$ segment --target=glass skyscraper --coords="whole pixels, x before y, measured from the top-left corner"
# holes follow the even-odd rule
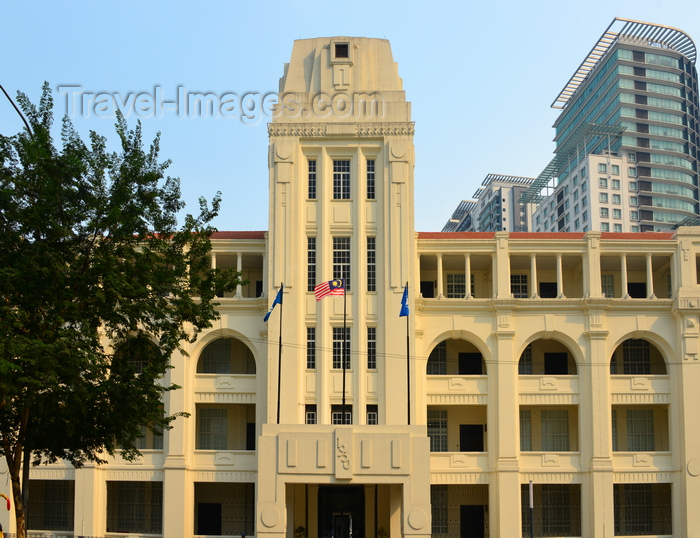
[[[532,228],[538,231],[582,231],[595,230],[617,232],[658,231],[667,230],[682,222],[689,222],[698,216],[698,155],[700,120],[698,109],[698,78],[695,64],[696,48],[690,37],[678,29],[660,25],[616,18],[608,27],[552,104],[562,110],[555,123],[555,156],[525,195],[524,200],[540,202]]]

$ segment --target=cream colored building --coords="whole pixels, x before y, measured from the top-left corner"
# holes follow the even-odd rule
[[[374,536],[503,537],[529,536],[528,483],[534,482],[534,536],[577,537],[647,536],[700,537],[700,519],[693,512],[700,499],[700,356],[699,228],[684,228],[665,234],[537,233],[415,233],[413,215],[414,123],[387,40],[338,37],[296,41],[279,86],[286,107],[269,124],[270,221],[269,232],[222,232],[215,235],[212,265],[238,268],[250,283],[220,300],[221,320],[188,349],[189,357],[175,357],[168,381],[183,387],[166,395],[167,412],[190,412],[161,438],[146,434],[142,459],[76,470],[64,463],[32,469],[30,528],[67,536],[224,536],[369,538]],[[313,285],[334,278],[348,279],[346,314],[343,297],[314,298]],[[283,282],[284,300],[265,324],[262,318]],[[399,317],[402,293],[408,282],[410,317]],[[348,367],[343,381],[342,342],[349,339]],[[277,392],[279,341],[282,345],[279,421]],[[349,424],[343,424],[343,395]]]

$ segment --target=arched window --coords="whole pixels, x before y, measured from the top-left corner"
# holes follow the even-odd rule
[[[201,353],[197,369],[197,373],[213,374],[256,374],[256,364],[252,353],[245,343],[235,338],[219,338],[208,344]]]

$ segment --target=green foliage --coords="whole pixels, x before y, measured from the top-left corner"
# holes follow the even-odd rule
[[[144,150],[140,123],[131,131],[121,115],[115,126],[122,149],[109,153],[105,138],[91,131],[88,144],[82,140],[68,119],[64,119],[60,147],[55,146],[51,136],[53,100],[47,83],[37,108],[22,94],[17,98],[34,132],[0,138],[0,435],[2,439],[0,450],[14,473],[25,446],[39,459],[50,462],[63,457],[78,466],[87,461],[101,461],[121,446],[126,457],[137,456],[136,443],[143,423],[159,431],[169,428],[174,416],[163,416],[162,393],[177,388],[164,380],[172,355],[218,317],[215,300],[217,293],[233,290],[239,281],[236,272],[212,270],[209,262],[211,222],[219,210],[220,196],[215,197],[210,208],[202,198],[198,217],[188,215],[179,228],[177,215],[184,205],[180,198],[179,180],[164,175],[170,161],[159,162],[159,136]],[[137,373],[133,361],[141,361]]]

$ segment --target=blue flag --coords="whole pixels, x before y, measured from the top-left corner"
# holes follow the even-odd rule
[[[267,322],[272,312],[277,304],[282,304],[283,291],[284,287],[283,285],[282,285],[275,298],[269,310],[264,317],[263,322]]]
[[[399,317],[404,317],[409,315],[408,298],[408,285],[406,285],[403,294],[401,301],[401,308],[400,312]]]

